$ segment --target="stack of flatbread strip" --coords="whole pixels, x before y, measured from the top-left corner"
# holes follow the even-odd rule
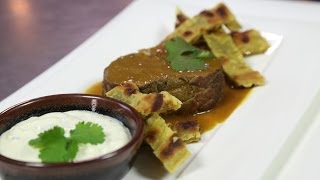
[[[175,31],[170,34],[167,38],[168,39],[175,37],[181,37],[186,41],[190,43],[194,43],[200,39],[202,35],[223,25],[225,25],[233,31],[238,31],[241,27],[231,12],[224,4],[220,3],[215,7],[209,10],[205,10],[200,13],[192,18],[189,18],[180,10],[177,11],[177,18],[179,22],[176,23],[176,27]],[[182,19],[181,17],[185,18],[187,19]]]
[[[244,55],[251,55],[265,52],[270,47],[266,40],[262,37],[258,31],[252,30],[241,32],[241,26],[228,8],[224,4],[220,3],[215,7],[209,10],[202,11],[201,13],[191,18],[187,16],[179,9],[177,10],[176,19],[176,30],[166,38],[169,39],[177,36],[182,38],[188,42],[195,44],[204,40],[206,44],[216,58],[224,58],[224,62],[223,67],[224,71],[229,78],[236,86],[249,87],[258,85],[262,85],[266,82],[264,78],[258,71],[254,71],[249,65],[247,65],[244,59]]]
[[[155,93],[145,94],[141,93],[136,85],[132,83],[123,83],[119,86],[117,86],[106,93],[106,96],[114,98],[124,102],[135,108],[145,119],[145,131],[144,129],[145,140],[151,147],[153,151],[156,156],[163,164],[166,169],[170,172],[174,172],[176,168],[180,166],[190,155],[185,143],[169,126],[165,121],[158,113],[165,113],[170,111],[174,111],[180,108],[182,103],[175,97],[164,91],[159,93]]]
[[[157,113],[153,113],[151,116],[146,119],[145,137],[145,141],[150,145],[153,151],[156,156],[163,164],[166,169],[170,172],[174,172],[176,168],[177,168],[190,156],[190,152],[188,150],[184,141],[172,130],[161,116]]]

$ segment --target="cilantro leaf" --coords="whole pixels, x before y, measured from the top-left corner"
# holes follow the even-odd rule
[[[66,153],[66,151],[65,147],[67,143],[67,140],[65,136],[64,138],[64,129],[60,127],[56,126],[51,129],[43,132],[38,135],[38,138],[29,141],[29,145],[30,145],[36,148],[40,148],[40,152],[39,157],[43,162],[63,162],[65,161],[64,157]]]
[[[190,44],[186,42],[182,39],[178,37],[172,39],[171,40],[165,41],[165,46],[168,52],[167,60],[170,61],[174,61],[176,57],[182,55],[183,53],[188,54],[189,51],[191,53],[196,50],[196,48]]]
[[[79,122],[76,126],[76,128],[75,129],[70,131],[70,135],[71,139],[76,141],[79,143],[84,143],[98,144],[104,142],[105,136],[105,135],[103,132],[103,128],[100,126],[96,124],[89,122]]]
[[[39,134],[37,138],[29,141],[29,145],[35,148],[39,149],[39,157],[43,162],[48,163],[52,163],[69,162],[75,159],[77,153],[79,149],[79,143],[85,143],[96,144],[103,143],[105,138],[105,134],[103,132],[103,128],[97,124],[89,122],[85,123],[86,122],[80,122],[76,124],[76,128],[70,131],[71,138],[64,137],[65,132],[63,128],[56,126],[50,129]]]
[[[79,148],[78,142],[74,141],[73,141],[69,139],[69,141],[66,145],[66,153],[64,157],[65,160],[68,161],[73,161],[71,160],[75,159],[77,153]]]
[[[39,158],[43,161],[41,162],[50,163],[55,163],[66,162],[65,155],[66,157],[67,151],[65,148],[67,141],[65,137],[63,138],[57,139],[56,141],[52,141],[51,143],[46,145],[45,147],[40,149],[40,151]]]
[[[197,48],[183,40],[182,38],[176,37],[175,38],[168,40],[164,42],[165,47],[168,53],[166,60],[171,63],[170,64],[171,68],[172,68],[178,71],[185,71],[202,70],[206,68],[206,64],[204,60],[208,59],[213,58],[213,56],[211,52]]]
[[[29,141],[29,145],[30,145],[37,148],[42,148],[47,146],[47,145],[55,143],[55,141],[59,140],[60,139],[64,138],[64,134],[65,132],[63,128],[56,126],[53,127],[53,128],[43,132],[38,135],[38,138],[34,139]]]

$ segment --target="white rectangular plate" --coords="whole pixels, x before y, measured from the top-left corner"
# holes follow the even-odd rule
[[[273,48],[278,46],[283,34],[284,39],[279,48],[266,54],[250,58],[248,62],[255,68],[261,70],[268,82],[265,86],[256,88],[250,96],[228,119],[219,129],[205,134],[201,142],[189,146],[194,156],[176,173],[170,175],[163,169],[158,161],[148,152],[140,154],[134,166],[124,179],[247,179],[257,179],[277,176],[280,169],[275,167],[283,167],[289,157],[283,158],[282,154],[290,139],[296,133],[296,129],[315,103],[311,104],[320,87],[320,55],[318,48],[320,36],[316,34],[320,31],[320,20],[313,17],[320,17],[320,5],[313,3],[250,1],[246,3],[226,1],[227,5],[234,11],[241,23],[254,27],[265,32],[273,32],[264,34],[271,44]],[[0,103],[0,111],[22,101],[40,96],[61,93],[83,92],[86,88],[102,79],[103,69],[113,60],[120,56],[137,50],[155,45],[173,30],[175,10],[176,6],[180,6],[188,15],[193,15],[205,8],[213,7],[218,1],[204,0],[200,1],[188,0],[183,1],[165,0],[139,0],[134,2],[110,22],[84,43],[56,64],[19,90]],[[289,148],[296,148],[289,144]],[[305,12],[300,14],[296,12]]]

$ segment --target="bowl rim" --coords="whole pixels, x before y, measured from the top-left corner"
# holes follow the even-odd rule
[[[53,163],[33,162],[22,161],[9,158],[0,154],[0,162],[17,166],[21,166],[33,168],[55,168],[70,167],[86,165],[100,162],[117,156],[115,155],[121,154],[129,150],[131,146],[134,146],[137,142],[138,144],[140,139],[143,139],[143,135],[144,123],[143,119],[135,109],[129,105],[123,102],[113,98],[99,95],[95,95],[82,93],[66,93],[62,94],[56,94],[43,96],[30,99],[14,105],[0,112],[0,122],[2,116],[19,107],[34,103],[40,101],[45,101],[49,100],[53,98],[68,98],[66,97],[75,98],[80,98],[97,99],[110,102],[116,104],[118,104],[125,109],[131,111],[130,113],[133,117],[135,124],[137,124],[136,134],[133,136],[127,144],[116,150],[106,154],[91,159],[74,162]]]

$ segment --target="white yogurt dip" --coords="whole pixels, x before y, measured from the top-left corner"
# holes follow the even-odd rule
[[[27,162],[41,162],[38,156],[39,150],[29,145],[29,141],[38,137],[38,134],[57,126],[62,127],[65,131],[65,136],[69,137],[70,130],[74,129],[77,123],[82,121],[95,123],[100,125],[102,127],[105,134],[105,141],[101,144],[96,145],[88,144],[80,144],[78,152],[74,160],[74,162],[92,159],[114,151],[124,146],[131,139],[131,135],[128,129],[118,120],[112,117],[89,111],[72,110],[74,111],[62,112],[53,112],[37,117],[32,117],[17,124],[0,136],[0,154],[9,158]]]

